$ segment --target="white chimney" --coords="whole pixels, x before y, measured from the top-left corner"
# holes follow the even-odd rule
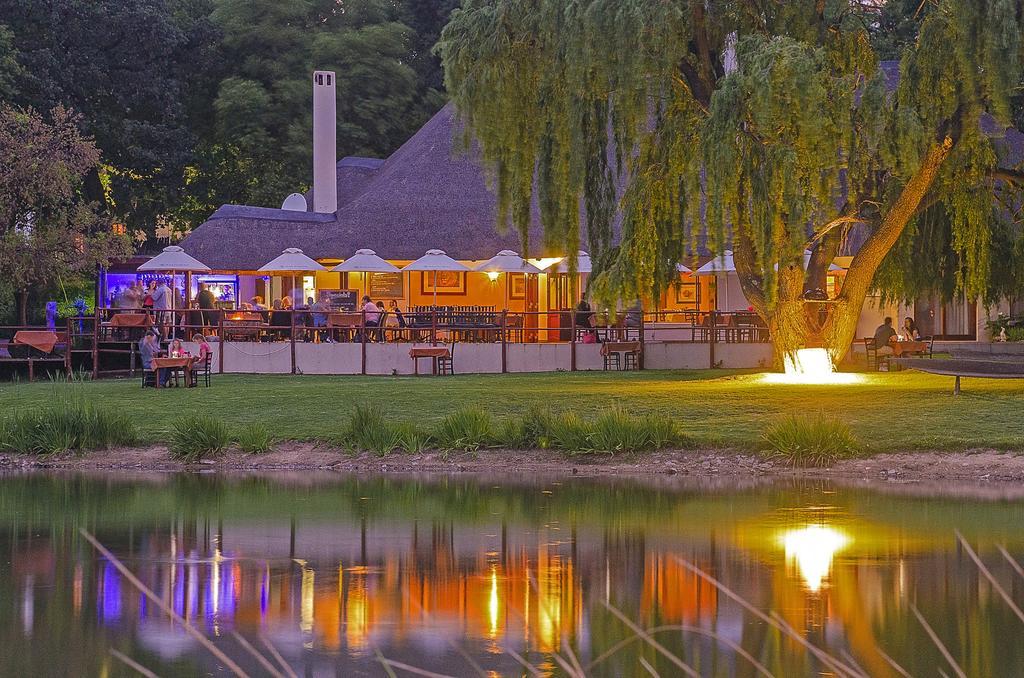
[[[333,213],[337,211],[336,139],[336,81],[335,73],[330,71],[314,71],[313,76],[313,212],[324,213]]]

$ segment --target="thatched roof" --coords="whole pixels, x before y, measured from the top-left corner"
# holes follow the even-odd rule
[[[224,205],[180,244],[185,251],[217,270],[255,270],[289,247],[297,247],[315,259],[341,259],[352,255],[357,249],[370,248],[386,259],[413,259],[436,247],[459,259],[487,259],[503,248],[522,252],[518,234],[509,228],[500,233],[496,219],[496,199],[476,152],[462,150],[453,106],[449,103],[387,160],[347,157],[337,164],[338,208],[336,215],[231,205]],[[995,120],[986,115],[982,122],[985,133],[997,138],[1002,166],[1015,166],[1024,161],[1024,135],[1014,129],[1000,130]],[[565,253],[544,249],[539,213],[534,204],[530,256],[557,256]],[[855,254],[869,233],[865,227],[853,227],[843,249],[843,254]],[[897,62],[882,62],[888,88],[894,91],[900,77]],[[706,260],[708,253],[700,246],[700,258]],[[312,192],[307,193],[307,203],[312,205]]]
[[[266,263],[287,247],[297,247],[316,259],[337,259],[351,256],[358,248],[371,248],[387,259],[416,259],[429,249],[439,247],[457,259],[486,259],[502,249],[521,250],[518,234],[510,229],[501,234],[496,227],[496,197],[487,184],[484,170],[475,152],[464,152],[459,145],[453,106],[448,104],[386,161],[363,158],[346,158],[338,163],[338,213],[331,215],[232,205],[223,206],[180,244],[187,252],[216,269],[252,270]],[[539,215],[535,209],[530,256],[554,254],[540,249],[541,233]]]

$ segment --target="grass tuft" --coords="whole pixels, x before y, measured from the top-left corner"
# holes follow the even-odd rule
[[[550,446],[574,453],[589,452],[594,450],[590,437],[591,432],[590,428],[579,415],[574,412],[566,412],[549,418],[547,436]]]
[[[246,454],[261,454],[269,452],[273,447],[275,443],[274,438],[269,429],[262,423],[257,422],[239,430],[236,435],[235,439],[240,450]]]
[[[181,418],[174,422],[169,432],[168,446],[171,456],[184,461],[197,461],[221,453],[231,442],[230,428],[222,421],[207,414],[193,414]]]
[[[71,451],[83,451],[135,444],[139,437],[134,421],[126,413],[100,408],[78,397],[57,398],[42,408],[29,411],[17,411],[5,417],[0,425],[0,451],[28,454],[50,454]]]
[[[383,456],[403,447],[403,431],[387,419],[383,411],[378,405],[364,404],[357,404],[350,417],[345,436],[348,446],[354,450],[364,450]]]
[[[863,448],[847,424],[843,422],[820,413],[813,417],[797,415],[785,416],[771,425],[765,432],[763,437],[771,457],[780,458],[792,466],[829,466],[840,460],[856,456]]]
[[[493,421],[489,413],[477,407],[467,407],[456,411],[444,418],[436,428],[433,439],[442,450],[454,450],[473,451],[492,443],[496,440]]]

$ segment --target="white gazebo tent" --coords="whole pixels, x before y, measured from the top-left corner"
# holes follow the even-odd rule
[[[331,269],[332,272],[341,272],[350,273],[354,272],[363,273],[364,277],[364,295],[369,293],[367,277],[369,273],[393,273],[400,272],[399,268],[378,256],[372,249],[358,249],[353,256]]]
[[[455,272],[471,272],[472,269],[449,257],[443,250],[435,249],[430,249],[423,256],[409,264],[402,269],[403,272],[411,272],[415,271],[426,272],[442,272],[446,271]],[[436,308],[437,302],[437,287],[435,283],[434,290],[434,305]]]
[[[725,297],[725,310],[729,310],[728,290],[729,286],[727,277],[729,273],[736,272],[732,250],[724,250],[721,256],[715,258],[698,268],[695,274],[699,276],[712,275],[716,277],[716,284],[719,280],[718,276],[721,275],[724,281]]]
[[[508,310],[508,282],[507,273],[540,274],[542,270],[519,256],[516,252],[509,250],[500,250],[495,256],[479,265],[475,268],[476,272],[499,274],[506,273],[506,281],[504,294],[505,298],[505,310]]]
[[[295,282],[296,274],[320,271],[327,271],[325,267],[303,253],[301,249],[295,248],[287,248],[277,257],[258,269],[258,272],[290,276],[292,281],[292,296],[295,292]],[[293,298],[293,304],[297,305],[304,302],[304,298],[297,301]]]
[[[584,274],[588,274],[592,272],[592,262],[590,256],[586,251],[580,250],[577,254],[577,273]],[[556,268],[556,272],[561,273],[568,273],[569,269],[568,262],[564,259],[559,262]]]
[[[187,253],[179,246],[167,246],[161,253],[139,266],[137,270],[143,272],[169,272],[171,276],[171,286],[172,290],[171,301],[171,311],[175,310],[177,293],[174,289],[174,277],[176,273],[209,272],[210,268]],[[172,323],[171,337],[173,338],[175,324],[172,313]]]

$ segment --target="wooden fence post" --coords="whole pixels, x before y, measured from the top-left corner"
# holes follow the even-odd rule
[[[507,373],[507,323],[508,313],[507,309],[502,311],[501,324],[501,363],[502,373]]]
[[[361,328],[360,332],[361,342],[361,375],[366,375],[366,346],[367,336],[366,313],[365,307],[361,312]]]
[[[638,358],[638,368],[643,371],[645,364],[645,314],[641,308],[639,334],[640,354]]]
[[[576,337],[577,333],[576,324],[576,314],[574,309],[570,312],[571,320],[571,332],[570,355],[571,359],[570,364],[570,371],[577,371],[577,352]]]
[[[291,361],[291,374],[295,375],[297,373],[296,364],[296,352],[295,329],[295,311],[294,308],[290,311],[290,339]]]
[[[709,360],[711,369],[715,369],[715,346],[717,338],[717,324],[718,326],[717,310],[711,310],[710,315],[709,342]]]
[[[73,322],[71,318],[66,318],[66,336],[65,359],[65,367],[67,376],[70,378],[73,374],[72,355],[73,338],[72,334]]]
[[[224,310],[220,309],[218,313],[218,351],[219,355],[218,362],[218,374],[224,374],[224,345],[225,341],[224,326]]]
[[[93,321],[94,322],[93,333],[93,341],[92,354],[93,362],[92,377],[94,380],[98,378],[99,368],[98,370],[99,350],[99,331],[101,322],[100,319],[100,309],[98,305],[95,310]]]

